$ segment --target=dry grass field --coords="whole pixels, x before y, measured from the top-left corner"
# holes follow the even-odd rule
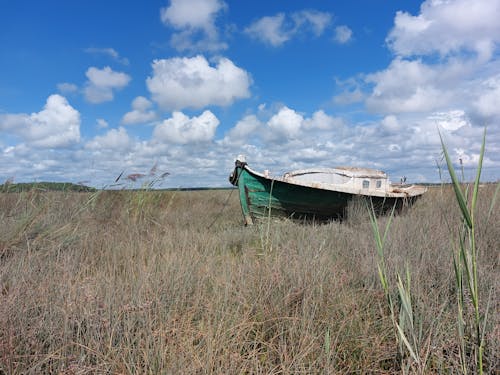
[[[0,374],[306,374],[315,373],[346,374],[419,372],[429,374],[475,373],[477,369],[474,325],[469,293],[464,293],[464,350],[466,369],[461,365],[457,310],[457,287],[453,263],[461,225],[461,215],[451,187],[433,187],[415,206],[392,219],[385,245],[385,264],[389,287],[395,306],[399,306],[397,276],[409,270],[411,278],[412,325],[404,328],[414,341],[418,364],[398,337],[379,275],[375,239],[367,209],[359,204],[351,206],[348,221],[323,224],[307,224],[275,220],[251,227],[243,227],[237,194],[229,191],[157,192],[153,191],[104,191],[95,193],[49,192],[0,193]],[[484,337],[484,373],[500,373],[500,301],[499,288],[500,210],[498,204],[490,211],[496,185],[480,187],[475,230],[480,311]],[[382,231],[388,217],[378,219]]]

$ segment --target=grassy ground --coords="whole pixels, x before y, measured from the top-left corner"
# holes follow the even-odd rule
[[[0,194],[0,374],[186,373],[258,373],[273,374],[304,373],[401,373],[410,359],[397,340],[377,268],[377,253],[368,213],[364,206],[354,205],[347,221],[314,226],[278,220],[261,226],[243,227],[237,194],[226,191],[176,192],[32,192]],[[397,299],[396,272],[403,274],[407,264],[411,273],[414,316],[425,373],[460,373],[456,291],[452,250],[461,218],[452,190],[433,188],[411,209],[394,218],[385,245],[386,266],[391,289]],[[481,309],[483,314],[490,305],[485,325],[485,373],[499,373],[500,321],[499,269],[500,211],[497,207],[487,216],[496,186],[481,187],[476,220]],[[474,350],[469,321],[465,321],[469,372],[475,372]],[[380,217],[381,226],[388,219]]]

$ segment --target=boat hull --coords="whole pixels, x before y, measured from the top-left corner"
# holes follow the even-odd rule
[[[341,219],[345,217],[349,203],[357,197],[363,197],[371,200],[377,212],[380,213],[392,209],[395,205],[398,210],[415,199],[415,197],[408,198],[380,197],[365,196],[330,190],[322,189],[290,183],[282,180],[270,178],[254,173],[243,165],[237,165],[230,179],[233,184],[238,187],[241,206],[245,224],[248,225],[265,218],[278,216],[301,220],[314,221],[323,221],[335,219]]]

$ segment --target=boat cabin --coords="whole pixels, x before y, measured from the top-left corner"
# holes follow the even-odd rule
[[[390,182],[386,173],[381,171],[367,168],[345,167],[338,167],[336,168],[325,168],[307,169],[290,172],[284,174],[283,179],[288,182],[315,184],[324,184],[332,186],[345,187],[358,190],[375,191],[379,191],[384,192],[390,189]]]

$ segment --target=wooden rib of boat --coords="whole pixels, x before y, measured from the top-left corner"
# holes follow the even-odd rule
[[[235,162],[235,168],[229,179],[232,184],[238,187],[240,201],[245,224],[250,225],[262,218],[278,216],[304,220],[315,220],[320,221],[344,218],[349,202],[356,197],[371,199],[377,212],[384,212],[394,207],[398,209],[411,204],[427,190],[424,186],[415,185],[391,184],[386,173],[381,171],[367,168],[347,167],[307,169],[285,173],[282,177],[271,177],[267,171],[260,173],[251,169],[246,162],[245,157],[240,155]]]

